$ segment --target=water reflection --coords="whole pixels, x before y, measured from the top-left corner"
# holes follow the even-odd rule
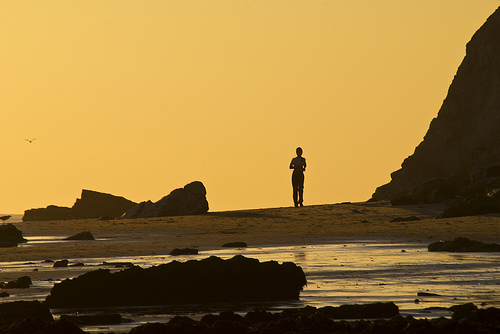
[[[1,302],[24,299],[44,299],[54,283],[63,278],[77,276],[83,271],[88,271],[103,267],[113,270],[123,270],[112,264],[118,262],[130,262],[145,267],[167,263],[173,260],[182,261],[205,258],[213,255],[226,259],[238,254],[264,261],[274,260],[280,262],[291,261],[302,267],[307,277],[308,283],[301,295],[300,302],[282,303],[264,306],[268,308],[301,307],[307,304],[318,307],[330,305],[334,306],[353,303],[369,303],[379,301],[393,301],[398,305],[402,314],[411,314],[417,317],[432,317],[446,315],[434,310],[430,316],[428,307],[447,307],[457,304],[472,302],[479,305],[500,307],[500,253],[464,253],[458,254],[427,252],[427,245],[371,242],[358,242],[360,243],[269,247],[251,247],[240,249],[201,250],[198,255],[172,257],[171,255],[105,258],[88,258],[70,259],[70,263],[83,262],[87,266],[64,269],[64,277],[58,276],[58,268],[52,268],[52,263],[0,262],[0,273],[33,270],[53,275],[53,280],[45,281],[34,281],[34,288],[16,292],[12,297],[6,298]],[[226,308],[231,305],[211,306],[203,305],[202,312],[208,312],[207,308]],[[432,293],[438,296],[417,296],[418,292]],[[255,305],[239,305],[242,310],[254,308]],[[165,309],[161,312],[173,313],[172,309]],[[198,314],[200,310],[195,308],[190,312]],[[142,312],[141,317],[147,316]]]

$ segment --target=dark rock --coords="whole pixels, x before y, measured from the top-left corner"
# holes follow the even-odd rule
[[[453,306],[448,309],[453,312],[452,317],[452,318],[457,320],[467,316],[478,309],[473,303],[465,303],[467,304],[457,305]]]
[[[135,218],[142,218],[167,216],[190,215],[204,214],[208,212],[208,203],[206,199],[206,190],[202,182],[196,181],[181,188],[176,189],[156,203],[152,203],[151,201],[143,202],[134,207],[121,216],[122,219]]]
[[[422,296],[423,298],[423,296],[432,297],[441,296],[441,295],[434,293],[422,292],[418,292],[417,294],[418,296]]]
[[[391,220],[390,222],[402,222],[413,221],[417,221],[421,219],[415,216],[410,216],[408,217],[397,217]]]
[[[9,297],[10,295],[10,294],[4,291],[2,292],[0,292],[0,298],[2,298]]]
[[[87,231],[86,231],[75,234],[69,237],[65,238],[65,240],[95,240],[95,239],[91,232]]]
[[[30,333],[37,334],[81,334],[85,333],[75,324],[65,319],[61,319],[56,321],[51,321],[47,322],[39,318],[34,318],[28,317],[12,323],[8,328],[4,329],[6,334],[26,334]]]
[[[399,310],[398,306],[391,302],[383,303],[379,302],[379,303],[355,305],[342,305],[338,307],[327,306],[319,309],[322,314],[331,319],[364,319],[385,318],[389,318],[399,314]]]
[[[486,176],[495,176],[499,174],[500,156],[500,117],[498,111],[500,107],[500,9],[497,9],[478,30],[466,46],[466,55],[458,69],[436,118],[432,120],[423,141],[417,146],[413,154],[404,160],[400,169],[392,173],[390,182],[376,189],[373,198],[379,200],[389,200],[408,195],[411,190],[429,180],[457,177],[474,182],[478,167],[487,166]]]
[[[134,267],[115,273],[103,269],[86,273],[74,279],[67,279],[60,283],[55,284],[46,300],[47,306],[56,308],[79,307],[95,307],[180,304],[218,302],[246,302],[291,300],[299,298],[299,294],[306,282],[305,276],[301,268],[290,262],[279,264],[274,261],[262,262],[239,255],[227,260],[212,257],[197,261],[193,260],[182,263],[176,261],[145,269]]]
[[[53,267],[54,268],[67,267],[69,262],[67,259],[63,259],[65,260],[61,260],[54,262]]]
[[[478,310],[473,304],[457,307],[452,319],[442,317],[437,319],[415,319],[411,316],[403,317],[398,314],[390,316],[393,312],[388,312],[386,317],[376,319],[371,316],[365,319],[351,320],[333,320],[329,318],[329,314],[333,308],[329,307],[317,309],[309,306],[299,309],[288,309],[278,313],[259,310],[249,312],[243,317],[231,312],[222,312],[218,315],[205,315],[199,322],[184,316],[176,316],[166,324],[150,324],[142,325],[131,330],[131,334],[197,333],[216,333],[220,334],[259,333],[263,334],[288,333],[367,333],[376,334],[421,333],[498,333],[500,321],[500,310],[493,308]],[[366,311],[365,305],[349,305],[362,312]],[[387,305],[390,310],[394,310],[394,306],[389,303],[382,303]],[[369,304],[369,308],[377,306]],[[355,311],[354,316],[359,312]]]
[[[142,325],[141,325],[132,329],[129,334],[162,334],[171,333],[171,330],[169,333],[169,329],[166,324],[156,323],[147,323]]]
[[[178,249],[180,248],[176,248],[170,252],[170,255],[174,256],[183,255],[194,255],[198,254],[198,249],[188,248]]]
[[[467,198],[462,198],[455,201],[437,217],[440,218],[446,218],[467,216],[471,216],[475,215],[484,214],[494,213],[498,211],[497,206],[494,200],[489,197],[485,195],[477,195]]]
[[[30,277],[28,276],[23,276],[14,281],[10,281],[3,286],[3,288],[8,289],[22,289],[29,288],[31,284],[32,286],[32,281]]]
[[[500,245],[495,243],[485,243],[478,241],[474,241],[464,237],[459,237],[453,239],[449,241],[441,241],[432,243],[428,245],[428,251],[464,252],[500,252]]]
[[[29,317],[33,318],[37,317],[46,322],[50,322],[54,320],[49,309],[38,301],[15,301],[17,302],[3,303],[0,304],[0,326],[9,325],[16,321],[24,319]]]
[[[12,224],[8,223],[10,224],[4,224],[0,225],[0,245],[4,244],[3,245],[3,247],[8,247],[17,246],[18,243],[24,243],[28,241],[24,238],[23,239],[22,233],[17,227]]]
[[[115,196],[110,194],[83,189],[82,191],[81,198],[76,200],[75,204],[71,208],[55,206],[51,205],[46,208],[42,208],[26,210],[22,221],[36,221],[57,220],[80,219],[96,219],[103,216],[107,216],[113,218],[120,217],[123,213],[137,205],[137,203],[128,200],[122,197]]]
[[[468,183],[461,178],[454,177],[449,179],[435,178],[427,181],[411,190],[408,195],[397,197],[391,200],[391,204],[395,206],[398,205],[403,205],[428,204],[439,203],[449,199],[455,198],[458,194],[460,188],[468,184]]]
[[[0,248],[1,248],[17,247],[19,243],[15,242],[7,241],[3,242],[5,241],[0,241]]]
[[[230,243],[226,243],[221,247],[236,248],[244,248],[248,246],[247,243],[243,242],[228,242]]]

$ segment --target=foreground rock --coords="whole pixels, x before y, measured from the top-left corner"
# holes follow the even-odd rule
[[[115,218],[119,217],[124,213],[138,204],[122,197],[115,196],[110,194],[83,189],[82,191],[81,198],[76,200],[75,204],[70,208],[51,205],[46,208],[42,208],[26,210],[23,217],[23,221],[37,221],[58,220],[81,219],[97,219],[103,216],[107,216],[111,218]]]
[[[485,195],[493,189],[500,188],[500,123],[497,118],[500,105],[500,9],[497,9],[474,35],[466,47],[466,54],[451,84],[447,95],[436,118],[433,119],[423,140],[416,148],[413,154],[403,161],[400,169],[392,173],[390,183],[379,187],[372,196],[376,200],[395,200],[396,204],[437,203],[460,196],[467,198],[477,195]]]
[[[95,239],[91,232],[87,231],[83,231],[83,232],[78,233],[69,237],[65,238],[65,240],[73,240],[82,241],[95,240]]]
[[[28,241],[22,236],[22,232],[18,229],[14,225],[9,223],[10,224],[4,224],[0,225],[0,247],[14,247],[18,245],[18,243],[24,243]]]
[[[43,334],[79,334],[84,333],[77,325],[64,319],[56,321],[55,322],[49,309],[38,301],[20,301],[0,304],[0,333],[5,334],[26,334],[30,333]]]
[[[332,320],[332,310],[338,309],[331,307],[318,308],[312,307],[307,307],[300,309],[291,309],[280,312],[254,311],[248,312],[244,317],[228,310],[217,315],[206,315],[197,321],[184,316],[176,316],[166,324],[150,323],[132,329],[129,334],[185,333],[197,334],[206,333],[226,333],[237,334],[241,333],[266,334],[273,333],[277,334],[286,333],[349,333],[354,334],[371,333],[383,333],[387,334],[398,333],[418,334],[423,333],[455,334],[459,333],[476,334],[498,333],[498,329],[500,325],[500,310],[495,308],[479,309],[472,304],[460,305],[449,309],[454,312],[451,319],[442,318],[436,319],[416,319],[410,316],[404,317],[400,316],[396,306],[390,302],[364,305],[345,305],[340,308],[352,309],[354,313],[349,315],[347,319],[360,319],[354,317],[360,309],[388,308],[396,311],[388,313],[376,320],[338,321]],[[366,318],[361,316],[361,319],[379,318],[378,316],[370,316]]]
[[[430,251],[435,251],[458,252],[500,252],[500,245],[495,243],[485,243],[478,241],[474,241],[464,237],[460,237],[447,241],[441,241],[429,244],[428,249]]]
[[[259,260],[248,258],[238,255],[228,260],[212,257],[198,261],[193,260],[182,263],[175,261],[166,264],[145,269],[134,267],[115,273],[103,269],[87,273],[73,279],[67,279],[61,283],[55,284],[45,302],[51,308],[131,306],[226,302],[252,302],[290,300],[298,299],[300,292],[307,283],[302,269],[293,263],[287,262],[280,264],[274,261],[260,263]]]
[[[33,318],[37,317],[46,322],[50,322],[54,320],[49,309],[38,301],[16,301],[18,302],[2,303],[0,305],[0,326],[9,325],[16,321],[22,320],[29,317]]]
[[[142,202],[125,213],[121,218],[125,219],[132,218],[143,218],[169,216],[192,215],[204,214],[208,212],[208,202],[206,198],[206,190],[202,182],[198,181],[195,181],[186,185],[182,188],[175,189],[171,193],[155,203],[150,201]]]

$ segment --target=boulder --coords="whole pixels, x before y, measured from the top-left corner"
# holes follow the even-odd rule
[[[95,239],[91,232],[87,231],[83,231],[83,232],[78,233],[69,237],[65,238],[65,240],[95,240]]]
[[[49,308],[43,305],[38,301],[15,301],[17,302],[0,303],[0,326],[9,325],[16,321],[18,321],[29,317],[33,318],[37,317],[46,322],[52,322],[53,318]]]
[[[227,260],[216,257],[184,262],[173,261],[169,263],[144,269],[137,267],[130,268],[114,273],[104,269],[88,272],[78,277],[55,284],[45,302],[51,308],[77,308],[153,305],[166,305],[227,302],[260,302],[298,299],[300,292],[307,283],[304,273],[301,268],[290,262],[279,264],[274,261],[263,262],[239,255]]]
[[[423,140],[415,149],[412,155],[403,161],[400,169],[392,173],[390,182],[376,189],[372,199],[379,200],[391,200],[409,195],[412,190],[431,180],[457,178],[464,180],[469,184],[476,182],[477,178],[500,177],[500,96],[500,8],[493,13],[473,36],[466,47],[466,55],[459,67],[436,118],[432,120]],[[454,195],[452,188],[436,195],[436,200]],[[414,201],[420,200],[413,197],[405,199]]]
[[[174,248],[176,249],[172,250],[169,254],[173,256],[184,255],[194,255],[198,254],[198,249],[190,248],[182,248],[184,249]]]
[[[42,208],[26,210],[23,217],[23,221],[38,221],[57,220],[80,219],[97,219],[104,216],[107,216],[113,219],[121,216],[124,213],[138,204],[122,197],[115,196],[110,194],[83,189],[81,194],[81,198],[76,200],[75,204],[70,208],[51,205],[46,208]]]
[[[463,237],[459,237],[448,241],[441,241],[429,244],[428,247],[428,251],[436,251],[459,252],[500,252],[500,245],[495,243],[485,243],[478,241],[471,240],[467,238]]]
[[[30,277],[28,276],[23,276],[18,278],[18,279],[14,281],[10,281],[2,286],[3,289],[24,289],[29,288],[31,284],[32,286],[32,281]]]
[[[54,261],[53,268],[64,268],[68,266],[69,262],[69,260],[65,259],[64,260],[60,260],[55,262]]]
[[[18,229],[14,225],[9,223],[10,224],[4,224],[0,225],[0,247],[6,247],[17,246],[18,243],[24,243],[28,241],[22,236],[22,232]]]
[[[208,202],[206,198],[206,190],[202,182],[198,181],[194,181],[186,185],[182,188],[175,189],[171,193],[160,200],[154,203],[150,201],[142,202],[122,215],[122,219],[135,218],[143,218],[168,216],[191,215],[204,214],[208,212]]]

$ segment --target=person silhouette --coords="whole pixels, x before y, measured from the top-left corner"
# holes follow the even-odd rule
[[[301,147],[297,147],[296,152],[297,156],[291,160],[289,168],[293,170],[292,177],[293,199],[295,207],[303,206],[303,199],[304,177],[304,172],[306,168],[306,159],[302,155],[303,152]]]

